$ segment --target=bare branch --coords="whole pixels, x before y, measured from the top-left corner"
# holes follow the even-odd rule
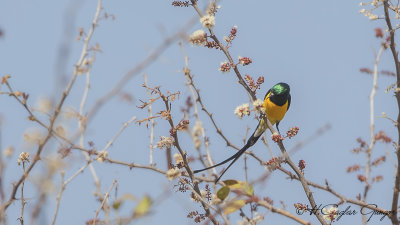
[[[301,224],[306,225],[311,225],[313,224],[308,221],[304,220],[295,215],[290,213],[287,211],[283,209],[278,208],[273,206],[266,201],[263,201],[261,200],[257,202],[257,204],[270,210],[271,212],[280,214],[293,220]]]
[[[371,156],[372,150],[376,142],[374,129],[375,125],[374,118],[375,118],[374,107],[374,99],[376,92],[377,87],[378,71],[378,64],[380,60],[380,58],[385,48],[384,44],[382,44],[379,50],[374,62],[373,83],[371,92],[369,97],[370,103],[370,142],[367,150],[366,151],[367,158],[366,160],[365,173],[366,177],[364,191],[363,196],[363,200],[366,201],[367,196],[370,186],[369,180],[370,176],[371,164]],[[367,217],[366,215],[362,215],[363,224],[367,224]]]
[[[399,114],[398,115],[397,121],[398,139],[397,144],[397,148],[395,149],[397,157],[397,170],[395,174],[395,179],[393,191],[392,205],[391,209],[392,213],[390,217],[393,224],[399,224],[399,221],[397,217],[397,212],[399,196],[400,186],[400,148],[399,150],[400,142],[400,125],[399,127],[400,121],[400,92],[396,91],[395,94],[397,102]],[[395,64],[397,81],[397,88],[400,88],[400,65],[398,55],[396,48],[395,39],[395,31],[392,26],[391,22],[388,8],[389,8],[389,0],[384,0],[383,5],[384,7],[385,19],[390,35],[390,49],[392,53],[393,59]]]
[[[148,107],[148,111],[151,124],[150,132],[150,136],[149,153],[149,164],[152,165],[153,163],[153,151],[154,133],[155,123],[152,112],[152,102],[153,101],[149,101]],[[144,75],[144,82],[145,86],[148,86],[147,75]],[[147,90],[147,96],[149,100],[151,99],[151,93],[149,89],[145,89]]]

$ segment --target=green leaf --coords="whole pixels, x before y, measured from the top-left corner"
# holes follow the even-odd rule
[[[149,211],[152,204],[152,202],[149,196],[145,195],[147,196],[144,196],[136,207],[134,211],[134,218],[138,218],[143,216],[146,215]]]
[[[223,183],[227,186],[231,186],[238,183],[238,181],[236,180],[224,180]]]
[[[233,180],[225,180],[227,181],[223,181],[226,185],[227,187],[228,185],[231,190],[238,190],[242,191],[246,194],[248,195],[252,195],[254,194],[254,190],[253,186],[248,183],[243,181]]]
[[[132,195],[128,193],[127,193],[123,195],[119,198],[114,201],[112,205],[113,209],[118,210],[124,201],[129,200],[134,201],[136,198]]]
[[[245,200],[234,200],[236,201],[229,202],[226,207],[225,207],[223,211],[226,215],[234,212],[238,210],[243,207],[246,203]]]
[[[136,199],[132,194],[126,193],[124,194],[119,198],[123,200],[128,200],[135,201]]]
[[[114,201],[112,205],[113,209],[118,210],[121,205],[123,201],[120,199],[118,199]]]
[[[254,194],[254,190],[253,186],[246,182],[245,181],[242,185],[241,189],[248,195],[252,195],[251,196]]]
[[[223,201],[229,194],[230,192],[230,188],[228,186],[224,186],[218,190],[217,193],[217,197],[221,200]]]

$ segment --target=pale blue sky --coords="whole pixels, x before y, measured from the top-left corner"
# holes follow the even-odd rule
[[[360,67],[373,67],[374,51],[378,50],[380,41],[374,37],[374,27],[383,26],[383,21],[370,21],[358,12],[361,8],[358,1],[339,0],[338,1],[222,1],[216,17],[215,33],[221,40],[234,25],[238,25],[238,34],[230,50],[232,57],[249,56],[254,63],[240,69],[243,75],[264,76],[265,82],[257,95],[261,99],[267,90],[277,82],[283,81],[291,85],[292,105],[280,127],[283,131],[295,125],[300,128],[299,136],[285,142],[288,149],[311,136],[321,127],[329,123],[333,128],[292,156],[293,162],[303,159],[308,163],[304,173],[309,180],[322,184],[328,179],[333,188],[352,199],[363,190],[363,184],[358,181],[355,174],[346,174],[346,168],[350,165],[366,162],[364,155],[352,155],[349,150],[357,146],[356,138],[369,139],[369,95],[372,85],[372,77],[359,72]],[[3,0],[0,4],[0,27],[4,32],[4,37],[0,38],[0,75],[12,74],[10,81],[15,89],[30,93],[29,103],[35,105],[41,97],[49,96],[57,100],[61,92],[57,75],[63,74],[69,79],[83,43],[75,40],[80,26],[88,30],[94,14],[97,1],[49,1]],[[171,1],[105,1],[103,3],[104,11],[115,16],[115,20],[101,20],[91,43],[99,43],[103,52],[98,54],[91,73],[91,87],[87,104],[87,110],[128,71],[144,58],[169,35],[174,33],[196,14],[192,8],[179,8],[171,6]],[[138,109],[139,99],[147,99],[146,94],[142,86],[144,72],[148,77],[150,85],[161,85],[163,91],[181,91],[181,98],[173,107],[176,124],[182,117],[180,109],[190,92],[185,85],[185,78],[181,70],[184,66],[184,59],[176,41],[150,66],[126,84],[123,91],[132,94],[135,103],[129,104],[117,97],[103,107],[89,126],[86,141],[92,141],[101,149],[133,114],[144,119],[148,111]],[[227,137],[236,145],[241,145],[246,128],[255,129],[257,121],[250,117],[239,120],[233,113],[234,107],[249,101],[246,92],[238,83],[234,73],[223,74],[218,71],[220,62],[227,60],[221,51],[185,44],[184,48],[189,58],[189,65],[204,102]],[[130,193],[138,198],[147,193],[155,199],[166,190],[171,190],[176,181],[170,182],[163,176],[154,172],[138,169],[130,170],[122,166],[94,163],[102,184],[103,193],[111,184],[113,179],[119,179],[119,195]],[[34,124],[26,119],[28,113],[13,99],[2,94],[0,98],[1,114],[4,120],[1,148],[12,145],[16,148],[13,158],[8,160],[4,186],[8,195],[12,183],[22,172],[15,162],[20,151],[35,151],[25,147],[23,133]],[[98,204],[92,194],[94,190],[91,173],[87,170],[65,189],[57,224],[81,224],[93,217]],[[127,128],[110,150],[111,158],[143,164],[148,164],[149,130],[144,126],[133,125]],[[185,216],[191,210],[202,210],[188,199],[188,193],[170,192],[170,198],[155,206],[152,215],[137,222],[141,224],[160,224],[168,220],[172,224],[194,224]],[[288,211],[295,213],[293,203],[308,202],[299,182],[289,180],[277,170],[266,184],[254,187],[257,194],[271,197],[278,207],[280,199],[285,202]],[[384,175],[384,181],[374,185],[369,194],[369,201],[389,210],[393,185],[393,168],[389,162],[373,170],[373,175]],[[397,115],[395,97],[383,92],[395,79],[379,76],[375,111],[377,116],[384,112],[394,119]],[[210,149],[216,161],[220,161],[234,153],[217,134],[205,114],[201,114],[206,133],[210,138]],[[65,104],[78,109],[86,78],[80,76]],[[242,158],[224,175],[226,179],[244,179]],[[397,135],[389,120],[376,118],[376,131],[383,130],[394,139]],[[41,217],[40,224],[50,224],[55,204],[53,193]],[[65,177],[71,176],[84,162],[79,154],[74,153]],[[282,216],[269,213],[263,224],[295,224]],[[322,204],[338,203],[337,199],[326,193],[314,190],[316,201]],[[250,157],[249,162],[250,179],[255,179],[265,171]],[[19,215],[19,202],[17,201],[7,210],[9,224],[14,224]],[[181,133],[181,144],[188,154],[197,155],[188,135]],[[381,69],[394,70],[391,54],[385,51],[380,64]],[[168,124],[161,120],[157,122],[156,138],[168,135]],[[259,143],[251,149],[266,161],[270,157],[264,146]],[[164,152],[155,148],[155,160],[160,168],[165,169]],[[27,206],[28,215],[37,200],[36,191],[26,191],[30,199]],[[373,158],[383,155],[387,146],[392,153],[393,148],[379,143],[374,150]],[[360,223],[359,215],[340,219],[337,224]],[[389,224],[389,220],[372,218],[374,224]],[[60,46],[67,46],[66,57],[60,57]],[[56,153],[55,144],[46,149],[46,154]],[[301,217],[317,224],[316,218],[305,215]],[[44,172],[39,165],[32,173],[38,175]],[[196,23],[188,33],[201,28],[201,23]],[[133,208],[128,203],[122,212],[127,213]],[[273,153],[278,154],[279,149],[272,143]],[[232,223],[240,219],[238,215],[233,215]],[[154,106],[154,110],[163,110],[160,104]],[[201,164],[195,163],[192,168],[197,169]]]

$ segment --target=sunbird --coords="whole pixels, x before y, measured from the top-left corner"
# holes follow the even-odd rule
[[[284,117],[290,106],[291,101],[290,88],[288,84],[282,82],[273,86],[266,94],[264,98],[263,107],[265,111],[266,116],[273,126],[276,123],[276,127],[279,133],[279,123]],[[215,183],[219,181],[222,176],[232,165],[247,149],[255,144],[262,134],[266,131],[267,127],[267,123],[262,116],[256,129],[242,149],[227,159],[221,162],[210,167],[193,171],[196,173],[204,171],[224,164],[232,160],[233,160],[228,166],[216,180]]]

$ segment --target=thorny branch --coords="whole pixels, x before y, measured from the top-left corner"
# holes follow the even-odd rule
[[[298,179],[301,183],[306,194],[307,198],[308,198],[312,208],[316,208],[318,207],[314,199],[313,195],[303,174],[299,169],[292,161],[289,156],[284,146],[282,141],[277,142],[277,143],[286,161],[292,169],[295,172],[299,179]],[[320,222],[321,224],[326,225],[326,223],[324,219],[320,213],[315,213],[315,215]],[[272,125],[270,128],[271,129],[272,128],[273,129]]]
[[[172,137],[174,138],[174,145],[178,150],[182,157],[184,164],[185,169],[190,179],[193,184],[193,188],[197,194],[201,195],[200,188],[199,190],[198,182],[195,178],[193,172],[189,166],[187,159],[186,154],[180,146],[178,137],[177,132],[172,132],[176,129],[172,119],[169,115],[166,119],[168,120],[169,124],[170,124]],[[218,222],[213,216],[210,212],[210,210],[208,206],[202,202],[202,206],[206,212],[206,216],[208,216],[212,223],[216,225],[219,224]],[[167,97],[158,90],[158,93],[163,101],[165,105],[166,111],[169,112],[171,111],[170,104],[168,97]]]
[[[194,109],[195,107],[194,116],[196,117],[196,121],[201,123],[201,121],[198,112],[198,101],[200,101],[199,94],[199,90],[194,87],[192,76],[190,73],[189,65],[188,61],[189,61],[184,49],[182,43],[179,43],[182,52],[184,56],[185,62],[185,67],[183,70],[184,73],[187,77],[187,83],[186,83],[190,90],[192,95],[195,100]],[[213,164],[213,163],[209,149],[209,143],[208,139],[205,135],[205,133],[204,129],[201,129],[205,147],[206,149],[207,160],[210,166],[214,165]],[[199,149],[199,156],[200,160],[205,167],[208,166],[203,159],[203,158]],[[214,167],[213,171],[216,173],[216,169]],[[213,186],[215,190],[215,185],[213,182]],[[202,107],[204,109],[205,109],[203,105]],[[197,96],[195,93],[196,90]]]
[[[207,206],[207,207],[212,209],[220,215],[223,219],[226,225],[230,225],[230,223],[226,216],[221,212],[222,211],[215,208],[206,201],[199,193],[195,191],[193,187],[191,185],[187,185],[188,188],[193,192],[197,199],[201,201],[201,203]]]
[[[251,90],[251,88],[247,85],[242,76],[240,72],[237,67],[237,65],[233,60],[228,50],[219,40],[214,33],[213,29],[212,28],[208,28],[208,29],[210,33],[210,37],[216,42],[219,47],[223,52],[227,58],[229,62],[232,66],[238,79],[240,84],[245,88],[247,92],[251,97],[252,101],[254,101],[257,99],[255,95],[255,92]],[[199,8],[196,0],[191,0],[191,4],[198,14],[200,18],[203,17],[203,14]]]

